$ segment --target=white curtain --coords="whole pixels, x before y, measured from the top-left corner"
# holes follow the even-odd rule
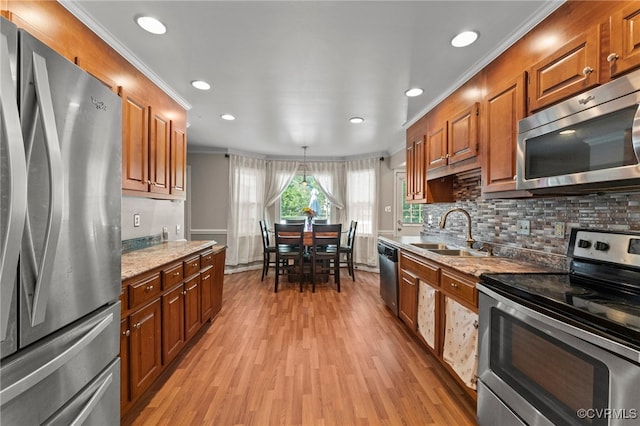
[[[378,182],[380,171],[380,158],[371,158],[346,162],[346,210],[349,220],[358,220],[354,253],[354,262],[371,266],[378,266],[377,248],[378,220],[377,216],[378,208]]]
[[[334,223],[342,223],[343,227],[348,224],[345,213],[345,197],[346,193],[345,166],[343,162],[312,162],[307,164],[307,168],[324,193],[335,208],[337,217],[331,220]]]
[[[261,236],[258,222],[263,216],[265,195],[266,167],[265,160],[235,155],[230,155],[229,174],[229,207],[228,211],[226,265],[232,265],[245,264],[262,260],[262,247]]]
[[[284,191],[296,175],[299,164],[297,161],[267,161],[266,166],[266,177],[264,201],[264,219],[265,217],[270,225],[275,222],[270,216],[268,209],[271,206],[278,200]]]

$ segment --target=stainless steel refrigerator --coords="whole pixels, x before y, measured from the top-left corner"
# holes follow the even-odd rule
[[[121,99],[103,84],[6,19],[0,19],[0,114],[1,118],[0,155],[0,421],[3,425],[76,424],[119,424],[120,386],[119,342],[121,233],[120,228],[121,180]]]

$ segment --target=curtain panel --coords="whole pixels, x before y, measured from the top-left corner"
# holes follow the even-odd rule
[[[346,212],[349,220],[357,220],[356,240],[354,244],[354,262],[371,266],[378,266],[377,240],[378,232],[378,183],[380,172],[380,158],[370,158],[346,162]]]
[[[270,225],[274,223],[273,218],[270,216],[268,208],[274,204],[280,197],[296,175],[299,165],[299,161],[266,161],[266,177],[264,203],[264,217]]]
[[[345,213],[345,199],[346,191],[345,166],[343,162],[312,162],[307,164],[307,169],[312,176],[335,208],[337,217],[331,222],[338,223],[343,223],[343,228],[348,225]]]
[[[266,177],[266,160],[234,155],[230,155],[229,172],[229,202],[227,230],[228,229],[226,264],[233,266],[250,263],[262,260],[262,244],[259,226],[259,221],[263,216],[264,208]]]

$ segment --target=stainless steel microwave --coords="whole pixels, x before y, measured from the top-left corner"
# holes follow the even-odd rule
[[[529,116],[518,123],[517,167],[516,186],[518,190],[526,190],[536,193],[573,193],[615,190],[640,190],[640,74],[639,70]]]

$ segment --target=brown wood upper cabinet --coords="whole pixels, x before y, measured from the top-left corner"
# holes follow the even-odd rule
[[[427,168],[431,170],[465,160],[476,156],[478,151],[478,143],[479,139],[478,135],[479,103],[476,103],[453,115],[447,121],[434,122],[435,126],[430,126],[427,144]]]
[[[171,177],[171,188],[170,193],[181,198],[186,196],[185,190],[186,184],[186,159],[187,147],[186,134],[185,130],[180,128],[172,120],[171,125],[171,165],[170,169]]]
[[[149,171],[148,114],[148,104],[132,97],[121,87],[119,90],[122,101],[123,114],[122,125],[123,138],[122,159],[122,186],[124,190],[143,191],[148,191]]]
[[[599,63],[600,41],[600,27],[597,25],[572,39],[558,49],[552,54],[544,58],[529,68],[528,77],[528,107],[530,112],[535,111],[593,87],[600,83],[600,68]]]
[[[424,140],[424,135],[412,141],[407,143],[407,170],[406,177],[407,186],[406,201],[425,201],[425,196],[424,186],[425,180],[425,166],[424,162],[425,156],[424,149],[425,145]]]
[[[635,2],[626,6],[614,14],[610,18],[610,50],[606,57],[610,67],[610,76],[615,77],[640,66],[640,4]]]
[[[170,122],[157,112],[151,107],[149,107],[150,124],[149,139],[149,192],[161,194],[169,194],[170,190],[169,173],[170,137]]]
[[[515,190],[517,138],[517,131],[518,121],[525,117],[525,73],[517,78],[495,87],[493,91],[485,98],[484,115],[483,162],[482,172],[483,192],[492,192],[511,191]]]

